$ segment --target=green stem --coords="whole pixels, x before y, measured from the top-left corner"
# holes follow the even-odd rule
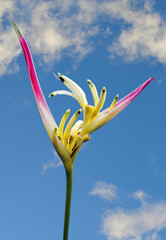
[[[72,180],[73,172],[73,168],[69,169],[71,170],[66,170],[66,199],[65,210],[64,227],[63,240],[68,240],[69,225],[70,217],[71,200],[72,190]]]

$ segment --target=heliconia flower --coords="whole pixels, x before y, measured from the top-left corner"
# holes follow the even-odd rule
[[[14,27],[17,34],[23,50],[26,62],[30,80],[34,94],[40,114],[46,129],[51,140],[64,165],[66,174],[66,202],[65,206],[64,229],[63,240],[68,240],[69,225],[70,215],[71,197],[72,191],[72,183],[73,165],[77,154],[83,143],[90,139],[90,134],[96,130],[104,125],[114,117],[121,111],[131,102],[132,102],[139,93],[151,82],[153,78],[151,78],[125,97],[118,101],[118,94],[114,99],[110,106],[103,111],[101,111],[105,101],[106,95],[106,89],[107,88],[103,87],[99,96],[96,88],[92,81],[88,80],[88,84],[90,88],[94,101],[94,106],[88,104],[86,96],[84,92],[77,84],[67,77],[59,73],[58,72],[58,76],[54,75],[71,91],[62,90],[53,92],[49,95],[50,97],[63,94],[68,95],[76,99],[82,108],[75,112],[68,122],[65,128],[65,125],[70,113],[70,108],[65,112],[58,127],[55,121],[47,104],[43,94],[38,80],[33,61],[29,48],[25,40],[18,29],[14,22]],[[81,113],[83,111],[83,120],[77,120]]]
[[[32,87],[35,97],[40,114],[46,129],[51,140],[55,148],[63,162],[66,168],[70,167],[74,162],[76,156],[83,143],[90,139],[90,134],[107,123],[109,121],[125,108],[128,104],[132,102],[139,93],[152,81],[153,77],[149,79],[135,90],[125,97],[118,101],[118,94],[115,98],[109,107],[105,110],[101,111],[105,101],[106,95],[106,89],[107,88],[103,87],[99,96],[96,88],[92,81],[87,80],[94,100],[94,106],[88,104],[87,100],[86,95],[82,89],[73,81],[67,77],[59,73],[58,72],[58,76],[55,75],[70,91],[61,90],[52,92],[49,96],[50,97],[63,94],[71,96],[77,100],[81,107],[70,119],[66,127],[65,128],[65,124],[68,118],[70,113],[70,108],[66,111],[61,120],[59,127],[57,125],[47,104],[41,89],[35,69],[33,61],[28,45],[15,24],[14,22],[14,27],[19,38],[24,54]],[[83,113],[83,120],[77,120],[82,111]]]

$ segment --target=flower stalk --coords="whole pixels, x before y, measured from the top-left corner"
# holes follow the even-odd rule
[[[73,174],[73,167],[70,169],[66,170],[66,195],[65,212],[64,221],[64,225],[63,240],[68,240],[69,227],[70,217],[71,202],[72,190]]]

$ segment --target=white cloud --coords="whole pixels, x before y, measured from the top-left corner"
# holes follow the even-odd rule
[[[13,1],[9,0],[4,1],[2,0],[0,2],[1,7],[0,10],[0,18],[2,19],[0,23],[1,25],[3,20],[2,17],[5,15],[3,14],[8,14],[8,16],[13,9],[14,9],[14,5]]]
[[[15,72],[17,72],[19,69],[18,65],[15,63],[17,62],[12,63],[12,62],[15,57],[17,57],[21,51],[21,50],[18,44],[18,40],[19,39],[15,38],[15,34],[11,25],[8,24],[11,23],[12,15],[15,10],[14,2],[12,0],[8,0],[4,1],[0,0],[0,32],[1,30],[0,39],[0,75],[2,75],[6,73]]]
[[[92,48],[90,43],[88,41],[89,37],[96,35],[98,31],[97,27],[90,26],[91,23],[90,18],[88,22],[86,17],[85,19],[85,11],[82,10],[83,6],[78,4],[75,0],[68,2],[63,0],[62,4],[60,1],[49,1],[40,3],[36,5],[32,11],[31,23],[31,27],[26,28],[26,32],[32,47],[36,53],[41,53],[45,62],[49,62],[53,60],[59,60],[64,51],[68,51],[68,55],[79,58],[83,57],[90,52]],[[75,11],[72,11],[73,6],[76,8]],[[89,7],[87,11],[88,11],[93,7]]]
[[[48,162],[48,163],[43,164],[43,166],[40,173],[42,175],[44,175],[47,170],[54,168],[56,168],[63,165],[63,164],[56,151],[54,150],[52,150],[53,156],[54,154],[54,159],[49,161]]]
[[[102,181],[100,181],[95,183],[95,187],[91,190],[90,195],[97,196],[98,196],[109,201],[111,201],[116,198],[118,197],[117,192],[117,186],[114,185],[110,183],[111,184],[106,183]]]
[[[33,52],[40,56],[40,60],[41,60],[48,64],[54,61],[58,61],[65,52],[72,57],[77,57],[77,61],[81,60],[82,58],[92,50],[92,44],[88,41],[90,37],[98,33],[98,28],[95,26],[90,26],[92,17],[88,19],[84,14],[89,12],[93,5],[89,4],[89,8],[84,10],[84,4],[78,2],[73,0],[69,1],[52,0],[48,1],[43,1],[39,0],[34,2],[21,0],[11,1],[12,0],[4,1],[0,0],[1,7],[0,12],[0,28],[1,32],[0,41],[0,75],[8,73],[11,68],[10,63],[20,54],[21,50],[17,37],[12,27],[12,21],[15,21],[24,36],[27,40]],[[72,11],[74,7],[76,11]]]
[[[144,58],[148,57],[152,57],[156,58],[159,62],[166,63],[166,50],[164,46],[166,45],[166,24],[164,20],[160,17],[159,13],[155,12],[152,7],[151,1],[146,0],[144,5],[142,4],[140,8],[138,5],[134,6],[133,1],[129,0],[117,0],[115,1],[111,1],[104,4],[104,11],[110,14],[110,18],[121,19],[125,22],[128,26],[123,27],[119,36],[113,44],[108,47],[108,48],[113,58],[117,55],[125,58],[126,60],[131,61],[138,58],[142,57]],[[137,1],[134,2],[138,3]]]
[[[143,191],[139,190],[132,195],[141,200],[141,207],[128,210],[122,208],[114,210],[108,210],[103,218],[102,223],[102,227],[101,232],[106,236],[108,240],[160,240],[160,231],[166,228],[166,201],[160,201],[152,203],[147,203],[149,202],[142,201],[146,195]]]
[[[4,1],[0,0],[1,9],[0,10],[0,28],[1,32],[0,39],[0,75],[18,71],[18,66],[12,62],[20,54],[21,50],[17,37],[12,28],[11,24],[13,20],[15,21],[30,45],[32,52],[40,56],[39,60],[47,65],[52,64],[66,54],[74,58],[79,61],[96,47],[93,41],[93,37],[100,34],[100,38],[107,36],[110,38],[111,45],[107,46],[110,56],[114,57],[119,56],[129,61],[141,58],[153,57],[162,63],[166,63],[166,23],[161,17],[159,13],[155,12],[153,8],[153,1],[147,0],[143,1],[121,0],[105,0],[101,2],[94,0],[90,1],[86,0],[73,0],[69,1],[65,0],[46,1],[38,0],[34,1],[16,0],[17,1],[8,0]],[[121,22],[121,28],[118,36],[114,34],[113,23],[115,28],[116,21],[111,20],[118,20],[117,23]],[[102,28],[103,21],[108,23],[103,27],[106,29],[105,34]],[[107,25],[110,21],[110,26]]]
[[[12,65],[11,64],[13,59],[18,56],[22,49],[18,48],[18,44],[16,41],[15,36],[13,29],[10,27],[5,30],[1,36],[0,34],[0,75],[2,75],[6,73],[7,72],[17,72],[19,69],[17,64],[16,63]],[[15,39],[14,41],[12,40]]]
[[[157,233],[155,232],[153,233],[148,235],[145,239],[146,240],[161,240],[161,239]]]
[[[139,200],[143,203],[144,203],[144,201],[147,196],[142,190],[138,190],[132,194],[132,197]]]

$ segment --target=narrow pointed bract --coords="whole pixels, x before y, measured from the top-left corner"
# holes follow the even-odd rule
[[[154,77],[150,78],[136,89],[126,96],[120,100],[115,104],[113,108],[110,105],[110,108],[108,108],[101,112],[91,125],[89,127],[89,133],[91,133],[93,132],[104,125],[108,122],[119,113],[133,101],[141,92],[153,79],[153,78]]]
[[[35,69],[32,57],[28,46],[25,40],[18,29],[15,23],[13,23],[14,27],[15,30],[17,34],[24,53],[25,58],[29,76],[31,84],[36,101],[39,111],[45,127],[52,142],[55,148],[63,162],[64,163],[70,160],[70,156],[68,152],[63,145],[55,133],[55,129],[57,132],[58,128],[58,127],[55,121],[47,104],[40,86],[37,75]]]

